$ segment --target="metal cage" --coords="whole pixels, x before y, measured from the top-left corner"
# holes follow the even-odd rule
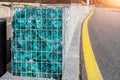
[[[64,63],[65,45],[65,27],[66,25],[65,20],[64,7],[62,6],[42,6],[38,7],[13,7],[12,10],[12,30],[11,34],[12,36],[11,41],[12,45],[11,52],[11,58],[12,56],[11,63],[12,71],[13,75],[18,76],[34,77],[41,78],[45,78],[56,79],[60,80],[62,76],[62,71],[64,67]]]

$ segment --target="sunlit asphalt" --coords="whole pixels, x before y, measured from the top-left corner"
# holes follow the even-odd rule
[[[118,9],[99,8],[95,8],[94,12],[90,19],[88,23],[88,29],[91,43],[95,58],[100,70],[104,80],[120,80],[120,10]],[[87,78],[84,62],[84,58],[82,58],[82,80],[87,80]],[[82,55],[84,54],[82,51]]]

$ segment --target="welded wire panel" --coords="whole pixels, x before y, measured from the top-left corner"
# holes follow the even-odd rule
[[[39,77],[46,78],[60,79],[62,75],[62,71],[63,53],[63,45],[62,47],[63,39],[63,16],[62,8],[60,7],[51,7],[47,8],[47,7],[45,8],[29,8],[17,9],[13,17],[12,24],[13,31],[12,46],[12,71],[13,75],[17,76],[36,77],[41,78]]]

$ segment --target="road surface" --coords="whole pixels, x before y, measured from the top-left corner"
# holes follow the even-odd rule
[[[95,8],[93,12],[93,14],[89,20],[88,25],[88,31],[90,39],[91,44],[96,61],[99,67],[99,69],[104,80],[120,80],[120,10],[116,9],[100,8]],[[84,62],[84,58],[82,58],[82,80],[87,80],[87,75],[86,75],[87,73],[85,69],[85,66],[83,60]],[[82,57],[84,53],[85,52],[82,52]]]

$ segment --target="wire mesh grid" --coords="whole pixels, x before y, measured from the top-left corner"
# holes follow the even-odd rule
[[[65,50],[64,43],[64,39],[65,35],[64,34],[65,28],[64,17],[64,13],[63,15],[64,8],[59,6],[58,7],[54,6],[50,7],[34,7],[20,8],[22,7],[13,8],[13,12],[14,14],[12,20],[12,24],[13,32],[11,32],[13,35],[12,40],[11,38],[12,44],[11,54],[12,60],[11,59],[12,65],[12,71],[13,75],[18,76],[35,77],[39,78],[41,77],[43,78],[60,79],[62,75],[62,70],[64,63],[64,54]]]

